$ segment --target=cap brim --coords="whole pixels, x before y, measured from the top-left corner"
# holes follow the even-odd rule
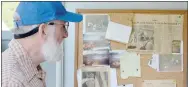
[[[69,12],[68,12],[64,15],[59,17],[58,19],[61,20],[71,22],[81,22],[83,20],[83,16],[80,14]]]

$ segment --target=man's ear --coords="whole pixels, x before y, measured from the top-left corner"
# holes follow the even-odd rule
[[[42,39],[46,40],[47,38],[48,30],[47,29],[47,25],[45,24],[41,24],[39,27],[39,34]]]

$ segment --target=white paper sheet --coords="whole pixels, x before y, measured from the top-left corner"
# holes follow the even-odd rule
[[[130,52],[125,52],[125,54],[121,57],[120,58],[120,63],[121,77],[123,79],[127,79],[129,76],[134,77],[141,77],[141,73],[140,60],[140,55],[136,53]]]
[[[77,79],[78,87],[81,87],[82,83],[81,85],[82,81],[81,83],[82,80],[81,71],[81,69],[78,69],[77,72]]]
[[[176,87],[176,81],[174,80],[144,80],[143,85],[142,83],[142,87]]]
[[[121,85],[116,87],[133,87],[133,84],[127,84],[125,85]]]
[[[111,78],[110,76],[111,80],[111,84],[110,82],[111,86],[112,87],[117,87],[117,78],[116,69],[115,68],[111,68],[110,71]]]
[[[110,21],[108,25],[108,26],[105,38],[109,40],[111,40],[123,43],[125,44],[128,43],[129,39],[132,29],[132,27],[120,24]]]
[[[148,63],[148,65],[152,68],[157,70],[159,65],[158,59],[159,57],[158,56],[160,55],[156,54],[153,54],[152,57]]]

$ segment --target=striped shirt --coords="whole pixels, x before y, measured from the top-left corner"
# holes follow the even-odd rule
[[[2,87],[45,87],[45,72],[41,69],[40,65],[36,67],[27,53],[22,46],[17,40],[13,39],[12,39],[9,44],[9,48],[2,53]]]

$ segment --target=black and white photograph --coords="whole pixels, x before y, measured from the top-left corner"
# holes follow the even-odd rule
[[[111,87],[107,84],[109,84],[109,72],[104,69],[90,68],[93,70],[87,70],[89,71],[86,70],[82,71],[82,80],[81,83],[82,81],[82,86],[80,87]]]
[[[84,51],[83,54],[83,64],[86,66],[90,66],[105,65],[109,65],[109,50],[98,50],[96,51]]]
[[[164,72],[179,72],[183,70],[183,60],[181,59],[183,59],[181,54],[162,54],[164,55],[159,55],[159,71]]]
[[[110,51],[109,64],[111,68],[120,68],[120,57],[126,52],[123,50],[114,50]]]
[[[108,26],[109,20],[109,15],[105,14],[86,14],[88,15],[84,15],[84,28],[83,32],[85,33],[89,33],[102,32],[106,32]]]
[[[135,31],[134,33],[134,28],[131,34],[127,48],[130,49],[137,49],[137,35]]]
[[[96,82],[95,84],[95,78],[96,72],[82,72],[82,87],[95,87]]]
[[[139,31],[137,33],[138,37],[137,35],[137,39],[140,51],[141,50],[154,50],[154,38],[153,34],[154,36],[154,31],[153,30],[139,29]]]
[[[172,43],[172,53],[180,53],[181,47],[181,41],[179,40],[173,40]]]
[[[141,29],[137,26],[134,26],[132,31],[131,34],[127,48],[127,49],[131,50],[144,51],[153,51],[154,49],[154,30],[152,29]]]

